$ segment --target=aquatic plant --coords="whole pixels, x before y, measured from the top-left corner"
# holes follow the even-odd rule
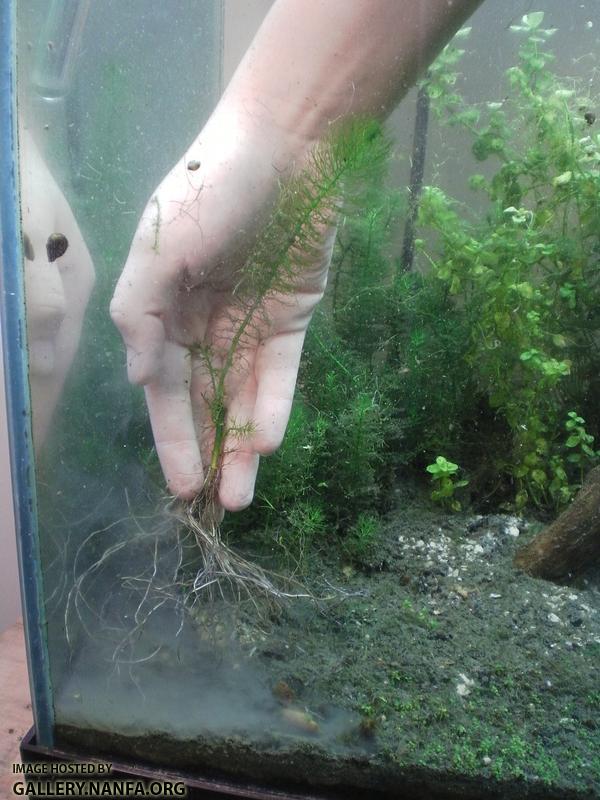
[[[465,128],[472,135],[475,160],[497,163],[491,177],[475,173],[469,180],[472,189],[485,195],[490,203],[484,220],[470,221],[465,211],[438,188],[430,187],[423,194],[420,210],[420,226],[436,231],[439,243],[433,250],[421,240],[421,249],[430,264],[431,271],[453,301],[454,316],[468,337],[464,360],[472,371],[476,394],[487,413],[497,447],[492,457],[496,473],[505,478],[501,493],[511,493],[518,509],[529,503],[541,507],[565,505],[581,482],[581,470],[573,470],[573,437],[561,437],[561,421],[574,407],[598,428],[598,414],[588,403],[597,388],[598,357],[594,334],[598,326],[599,287],[596,272],[600,210],[600,138],[590,133],[592,100],[579,85],[564,85],[548,68],[553,56],[545,47],[556,30],[543,28],[543,12],[529,13],[511,30],[523,39],[518,63],[507,71],[509,94],[501,102],[489,101],[484,109],[467,105],[456,89],[456,74],[451,69],[463,53],[453,44],[432,71],[432,106],[448,124]],[[458,412],[456,430],[465,425]]]
[[[484,212],[476,214],[435,186],[426,187],[419,200],[418,268],[407,273],[397,253],[403,207],[399,192],[382,181],[371,181],[363,196],[362,214],[342,216],[327,295],[308,332],[290,426],[281,450],[261,464],[255,505],[229,526],[235,530],[261,528],[285,542],[300,538],[305,509],[312,505],[325,513],[324,535],[338,533],[343,552],[361,515],[376,515],[386,506],[397,470],[422,476],[439,453],[468,472],[471,497],[481,504],[559,508],[568,503],[597,457],[594,448],[575,428],[564,428],[569,412],[586,419],[585,436],[599,436],[600,418],[592,400],[600,387],[600,357],[594,343],[599,321],[600,286],[596,277],[600,207],[600,139],[592,134],[592,99],[572,81],[567,87],[549,69],[552,59],[547,46],[555,32],[543,27],[543,14],[530,12],[512,32],[523,40],[518,63],[507,71],[508,90],[504,98],[471,106],[461,97],[459,67],[471,29],[463,29],[432,66],[424,81],[435,116],[471,137],[475,163],[468,184],[484,201]],[[486,162],[485,176],[475,164]]]
[[[461,504],[455,495],[457,490],[468,485],[469,481],[465,479],[457,480],[457,474],[460,467],[456,464],[449,461],[442,456],[437,456],[436,461],[425,468],[430,475],[434,487],[431,493],[431,499],[448,507],[453,511],[457,511],[461,510]]]
[[[279,535],[278,540],[284,551],[289,555],[297,569],[305,572],[307,567],[308,555],[312,548],[315,538],[322,534],[326,526],[326,517],[322,506],[318,501],[304,500],[292,504],[287,515],[289,528]]]
[[[377,534],[380,529],[380,520],[375,514],[367,512],[361,512],[358,517],[355,523],[351,525],[343,541],[343,548],[345,553],[354,561],[359,562],[364,559],[368,559],[373,553],[376,538]]]
[[[221,536],[221,510],[217,498],[227,441],[233,437],[240,440],[253,432],[252,420],[241,424],[228,417],[226,382],[231,371],[245,369],[244,351],[255,344],[259,330],[269,325],[266,302],[284,303],[295,291],[304,269],[318,252],[324,230],[333,224],[340,214],[349,213],[353,199],[360,195],[365,181],[373,181],[384,168],[388,146],[379,126],[375,123],[355,120],[332,134],[313,149],[306,167],[282,184],[277,205],[240,272],[232,297],[231,330],[222,347],[209,348],[200,342],[193,350],[208,378],[209,391],[202,397],[215,433],[202,491],[181,515],[186,527],[193,532],[202,561],[191,586],[195,596],[215,589],[222,595],[228,585],[235,593],[261,591],[273,597],[284,596],[284,592],[276,587],[264,570],[231,550]],[[368,410],[363,400],[355,412],[364,426]],[[361,425],[352,428],[359,438]],[[351,457],[349,469],[358,469]]]
[[[365,183],[359,214],[345,214],[341,216],[326,297],[317,310],[307,333],[292,416],[281,450],[262,463],[257,482],[257,504],[236,524],[250,528],[258,526],[279,529],[286,538],[294,504],[315,501],[325,510],[328,532],[347,534],[362,514],[377,514],[392,478],[390,450],[399,429],[395,398],[386,389],[386,361],[393,337],[396,311],[389,292],[397,271],[389,236],[400,213],[399,193],[385,184],[380,170]]]
[[[594,436],[590,435],[585,428],[585,420],[573,411],[569,411],[565,427],[569,435],[564,445],[572,451],[567,457],[567,461],[577,466],[580,472],[580,481],[583,483],[584,472],[598,460],[599,452],[593,449]]]

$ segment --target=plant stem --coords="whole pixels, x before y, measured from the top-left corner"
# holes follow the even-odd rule
[[[400,262],[402,271],[408,272],[412,270],[414,258],[415,227],[424,175],[430,102],[429,98],[427,82],[423,82],[419,89],[417,97],[411,171],[409,189],[409,206],[405,226],[402,253]]]

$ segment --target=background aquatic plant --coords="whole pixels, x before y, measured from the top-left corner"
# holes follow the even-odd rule
[[[594,102],[585,86],[560,80],[550,69],[553,58],[548,46],[556,31],[543,27],[543,12],[527,13],[511,32],[521,40],[518,62],[507,71],[504,97],[470,105],[461,96],[459,66],[469,41],[470,29],[463,29],[432,66],[424,82],[438,123],[462,130],[472,140],[473,172],[467,182],[482,212],[463,206],[435,185],[424,188],[419,204],[417,258],[413,271],[406,273],[397,250],[404,205],[400,192],[383,182],[371,184],[361,216],[345,218],[340,229],[327,297],[309,329],[288,439],[279,453],[264,462],[259,476],[256,505],[235,528],[261,527],[293,540],[295,523],[294,504],[310,502],[322,509],[330,530],[338,530],[347,538],[361,515],[381,513],[388,502],[397,473],[420,476],[440,452],[463,467],[470,480],[466,493],[481,506],[558,510],[568,503],[597,456],[590,440],[573,439],[578,424],[589,437],[599,436],[600,418],[593,399],[599,390],[600,358],[596,342],[599,324],[600,138],[594,127]]]
[[[472,175],[470,186],[489,200],[485,219],[472,219],[438,188],[429,187],[422,198],[420,223],[438,234],[437,251],[422,243],[433,274],[453,299],[456,319],[467,320],[468,342],[464,358],[471,368],[478,398],[486,409],[497,438],[491,454],[496,472],[505,478],[500,492],[517,506],[560,507],[570,500],[582,477],[572,466],[562,422],[569,410],[578,409],[597,432],[599,415],[589,401],[597,388],[598,267],[599,241],[600,139],[590,132],[592,99],[575,83],[567,86],[548,70],[553,57],[546,45],[556,30],[543,28],[543,12],[526,14],[511,30],[522,39],[518,63],[507,71],[509,94],[502,102],[488,102],[483,110],[467,106],[456,92],[439,94],[439,111],[449,124],[467,128],[474,137],[473,154],[478,161],[494,161],[492,176]]]

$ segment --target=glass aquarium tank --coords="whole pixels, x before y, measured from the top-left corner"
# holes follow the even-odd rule
[[[243,3],[226,0],[23,0],[2,3],[2,152],[11,154],[1,177],[3,334],[16,512],[38,757],[109,761],[126,774],[176,776],[200,796],[347,798],[600,798],[600,117],[600,8],[596,2],[466,0],[427,44],[426,2],[415,32],[416,56],[385,109],[351,73],[338,72],[350,98],[296,157],[266,136],[243,138],[236,115],[226,116],[244,75],[256,75],[249,115],[261,124],[274,110],[260,92],[263,47],[277,63],[276,15],[297,0]],[[296,51],[284,45],[281,64],[294,75]],[[267,188],[255,175],[263,161],[273,178]],[[277,108],[293,103],[291,77]],[[313,74],[319,42],[301,70]]]

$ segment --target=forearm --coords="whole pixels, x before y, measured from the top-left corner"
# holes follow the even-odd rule
[[[385,118],[449,39],[483,0],[276,0],[234,76],[224,96],[224,102],[234,104],[261,126],[276,126],[284,136],[309,145],[320,138],[331,122],[349,115],[366,115]]]

